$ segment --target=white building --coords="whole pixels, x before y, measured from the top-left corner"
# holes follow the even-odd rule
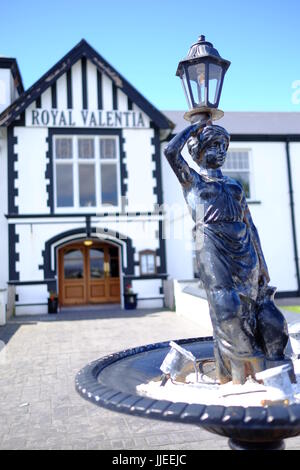
[[[194,277],[192,246],[190,242],[192,219],[186,218],[185,237],[163,239],[164,222],[167,217],[161,208],[161,204],[185,206],[179,184],[170,169],[162,153],[166,141],[186,124],[182,118],[183,112],[161,112],[152,105],[88,44],[83,40],[24,93],[21,77],[15,60],[0,58],[0,168],[1,180],[0,215],[1,245],[0,288],[14,285],[16,313],[46,313],[49,291],[58,292],[61,306],[95,303],[123,303],[123,294],[128,283],[138,295],[138,307],[162,307],[164,298],[163,281],[168,278],[190,279]],[[258,228],[271,276],[271,283],[277,286],[280,295],[295,295],[300,293],[298,246],[300,241],[300,189],[296,178],[300,176],[300,119],[298,113],[227,113],[221,123],[233,136],[226,170],[243,179],[254,221]],[[181,226],[182,213],[173,215],[171,210],[170,225]]]
[[[226,112],[224,117],[216,123],[226,128],[231,135],[231,142],[223,172],[241,181],[245,190],[249,207],[255,224],[258,229],[262,246],[269,270],[271,279],[270,284],[278,287],[277,296],[300,296],[299,258],[300,232],[300,113],[290,113]],[[193,259],[178,240],[171,240],[166,244],[168,273],[176,279],[192,279],[194,271]],[[166,159],[162,158],[164,199],[167,204],[175,201],[183,205],[184,201],[179,184]],[[176,125],[174,132],[178,132],[186,126],[182,111],[170,111],[165,113]],[[182,154],[192,167],[197,169],[197,165],[191,159],[185,147]]]

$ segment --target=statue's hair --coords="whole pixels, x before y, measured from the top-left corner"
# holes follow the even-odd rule
[[[211,143],[217,138],[221,136],[223,136],[227,141],[227,148],[228,148],[230,141],[230,136],[226,129],[220,126],[216,125],[209,125],[205,127],[204,127],[203,131],[199,134],[198,133],[198,138],[200,146],[199,150],[202,151],[205,147]]]
[[[222,136],[226,139],[227,143],[227,149],[230,142],[230,136],[228,132],[223,127],[216,125],[208,125],[202,130],[203,131],[196,136],[190,137],[187,142],[189,151],[192,155],[194,152],[199,154],[201,152],[210,144],[216,139]]]

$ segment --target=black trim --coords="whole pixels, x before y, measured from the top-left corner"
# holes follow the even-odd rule
[[[299,134],[234,134],[230,134],[230,140],[233,142],[281,142],[286,143],[287,139],[291,142],[300,142],[300,131]],[[164,142],[170,141],[177,134],[172,132],[167,137]]]
[[[87,237],[86,225],[85,227],[74,229],[60,233],[48,240],[45,244],[45,248],[42,252],[44,263],[38,267],[44,272],[44,281],[48,286],[48,290],[56,290],[56,285],[57,281],[56,277],[57,271],[57,265],[56,252],[64,242],[65,238],[78,235],[81,237],[75,239],[77,240],[83,239]],[[119,245],[122,251],[122,241],[118,242],[118,239],[123,241],[126,243],[127,253],[127,265],[126,269],[122,264],[122,270],[125,276],[134,275],[134,255],[135,249],[133,248],[132,241],[129,237],[123,235],[118,232],[115,232],[107,228],[103,228],[103,239],[106,240],[105,235],[109,236],[113,235],[117,240],[111,241],[108,237],[107,242],[110,243],[115,243]],[[57,243],[62,240],[61,244],[56,245],[54,259],[54,270],[51,269],[51,251],[52,245]],[[95,238],[94,234],[99,233],[95,227],[91,227],[90,236]],[[98,236],[97,236],[97,240],[101,240]],[[55,283],[55,287],[53,289],[53,283]],[[121,258],[123,262],[123,257],[121,257]]]
[[[134,216],[138,217],[145,216],[150,216],[148,217],[154,216],[161,215],[161,211],[157,212],[153,211],[154,212],[116,212],[108,213],[110,212],[84,213],[86,212],[80,213],[63,213],[43,214],[45,213],[39,214],[13,214],[15,213],[4,215],[8,219],[20,219],[43,218],[71,218],[78,217],[82,218],[91,217],[108,217],[112,216],[115,217],[128,216],[132,217]]]
[[[57,107],[57,84],[58,83],[54,82],[51,87],[51,101],[52,109],[58,108]]]
[[[19,279],[19,274],[16,269],[16,262],[19,261],[19,253],[16,252],[16,245],[19,241],[19,235],[16,234],[16,228],[15,224],[9,224],[8,228],[9,242],[9,247],[8,245],[9,253],[9,280],[12,281],[18,281]]]
[[[299,262],[299,258],[297,242],[296,224],[295,220],[294,199],[293,183],[292,178],[290,155],[289,139],[286,139],[286,156],[288,176],[289,191],[290,207],[292,230],[294,256],[296,272],[296,276],[298,289],[298,296],[300,296],[300,281]]]
[[[297,291],[280,291],[275,293],[275,300],[277,299],[290,298],[297,297],[299,296],[299,292]]]
[[[121,188],[121,192],[122,202],[124,202],[127,195],[128,187],[127,183],[125,183],[125,179],[128,179],[128,175],[126,163],[125,164],[126,158],[126,154],[124,150],[124,145],[126,142],[125,138],[123,136],[123,130],[121,133],[122,136],[120,140],[120,170]],[[121,211],[125,211],[125,207],[121,207]],[[127,198],[126,200],[126,206],[128,203]]]
[[[48,305],[48,303],[24,303],[18,304],[20,303],[15,303],[15,307],[28,307],[37,306]]]
[[[83,109],[88,109],[88,97],[87,92],[88,94],[87,83],[87,62],[86,57],[82,57],[81,61],[82,79],[82,103]]]
[[[102,90],[102,73],[97,68],[97,92],[98,108],[100,111],[103,107]]]
[[[113,106],[113,110],[118,110],[118,103],[117,88],[114,82],[112,82],[112,92]]]
[[[283,134],[231,134],[230,140],[233,141],[247,142],[248,141],[253,142],[257,141],[258,142],[286,142],[287,137],[289,141],[300,142],[300,134],[289,134],[291,135]]]
[[[91,216],[86,216],[86,232],[88,239],[91,235]]]
[[[37,108],[41,108],[41,96],[42,95],[38,96],[35,103],[36,107]]]
[[[135,103],[139,106],[139,108],[147,114],[159,128],[168,129],[175,126],[170,120],[147,100],[95,50],[83,39],[79,43],[49,70],[19,98],[7,108],[3,112],[0,116],[0,124],[8,126],[12,122],[34,101],[50,86],[72,67],[77,61],[83,58],[90,60],[97,68],[101,72],[106,74],[115,84],[119,88]]]
[[[161,163],[161,151],[160,142],[159,129],[151,122],[150,126],[154,131],[154,136],[151,140],[151,144],[153,145],[155,150],[151,160],[155,162],[155,170],[153,170],[152,174],[156,181],[156,185],[153,189],[153,193],[157,195],[157,204],[162,206],[163,200],[162,178]]]
[[[9,126],[7,132],[7,137],[8,159],[8,212],[14,214],[18,214],[18,208],[15,203],[15,197],[18,196],[18,190],[15,186],[15,182],[18,177],[18,173],[15,169],[15,164],[18,160],[18,155],[14,151],[14,145],[17,144],[17,139],[14,135],[14,126]]]
[[[8,281],[8,285],[22,286],[31,285],[43,285],[48,283],[49,282],[53,282],[53,279],[43,279],[45,280],[41,280],[35,281],[37,280],[21,281],[17,281],[19,280],[13,281]]]
[[[133,110],[133,104],[132,100],[128,97],[127,98],[127,109],[129,110]]]
[[[48,135],[46,139],[46,141],[48,144],[48,150],[46,154],[47,163],[46,168],[45,175],[45,179],[49,179],[49,183],[46,186],[46,191],[48,195],[47,201],[47,205],[50,209],[50,213],[49,216],[53,216],[54,212],[54,189],[53,166],[53,146],[52,129],[48,128]]]
[[[128,275],[124,276],[124,280],[126,278],[127,281],[136,280],[152,280],[157,279],[164,280],[168,278],[168,274],[164,273],[159,274],[158,272],[157,274],[149,275]]]
[[[159,247],[156,251],[156,255],[160,257],[160,266],[157,267],[157,273],[167,273],[166,254],[166,249],[165,240],[163,237],[163,222],[161,219],[159,222],[159,232],[158,236],[159,242]]]
[[[73,104],[72,87],[72,70],[71,68],[67,71],[66,75],[67,89],[67,107],[68,109],[72,109],[73,108]]]

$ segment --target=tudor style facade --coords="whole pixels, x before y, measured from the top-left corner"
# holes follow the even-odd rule
[[[3,155],[7,153],[7,160],[2,158],[3,174],[7,173],[7,200],[2,200],[1,215],[1,231],[4,235],[1,273],[2,283],[8,282],[16,287],[16,314],[46,312],[49,292],[57,291],[61,305],[71,305],[110,302],[123,304],[123,296],[126,286],[130,284],[139,297],[139,307],[163,306],[162,281],[167,277],[165,247],[162,237],[162,214],[155,209],[162,204],[162,194],[160,133],[170,129],[171,122],[147,101],[83,39],[79,44],[64,57],[36,83],[12,103],[0,116]],[[150,264],[140,260],[143,256],[152,260]],[[149,268],[142,270],[141,263]]]
[[[190,280],[194,277],[192,233],[193,224],[177,180],[163,155],[163,149],[169,139],[188,124],[183,118],[183,111],[159,112],[86,42],[84,39],[24,93],[21,76],[15,59],[0,58],[0,169],[1,181],[0,214],[0,289],[10,286],[11,296],[15,294],[15,314],[46,313],[49,294],[57,291],[61,306],[112,303],[123,304],[123,294],[129,284],[138,295],[138,308],[161,307],[164,301],[163,283],[164,279]],[[273,285],[278,287],[278,296],[300,296],[299,248],[300,244],[300,187],[298,180],[300,173],[300,113],[227,113],[220,122],[232,136],[225,171],[243,183],[254,222],[258,229]],[[191,166],[195,165],[185,148],[182,153]]]

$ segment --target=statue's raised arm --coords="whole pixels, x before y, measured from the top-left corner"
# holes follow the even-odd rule
[[[187,187],[193,183],[194,178],[196,171],[189,167],[189,166],[181,154],[183,148],[187,142],[191,137],[196,137],[197,133],[201,131],[206,124],[202,124],[197,123],[189,126],[182,131],[177,134],[169,143],[165,148],[164,153],[170,165],[177,177],[182,186]]]

